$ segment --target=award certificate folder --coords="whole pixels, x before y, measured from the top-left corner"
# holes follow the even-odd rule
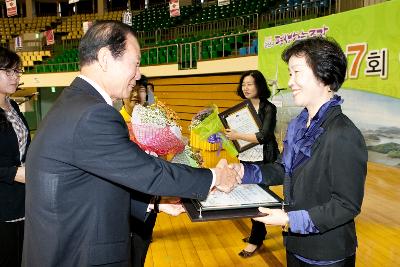
[[[184,199],[183,204],[192,222],[218,220],[231,219],[263,216],[258,210],[259,206],[274,208],[281,208],[282,204],[282,199],[270,190],[255,184],[242,184],[244,185],[239,185],[229,193],[225,193],[218,191],[214,191],[210,193],[206,200],[202,201],[189,199]]]
[[[219,117],[224,127],[235,130],[239,132],[253,134],[258,132],[261,127],[261,122],[253,105],[248,99],[228,109],[223,112],[219,113]],[[238,152],[242,152],[248,149],[257,145],[257,143],[252,143],[247,141],[241,140],[232,140]]]

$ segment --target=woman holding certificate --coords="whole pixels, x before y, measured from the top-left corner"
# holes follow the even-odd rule
[[[261,129],[255,133],[245,133],[239,132],[234,129],[226,129],[225,133],[228,139],[233,140],[242,140],[253,143],[257,143],[257,145],[240,153],[238,157],[241,163],[247,163],[261,164],[275,161],[279,153],[277,142],[274,133],[276,122],[276,106],[267,100],[271,95],[265,78],[261,72],[257,70],[253,70],[242,73],[237,91],[237,93],[241,98],[250,100],[256,111],[259,118],[262,123]],[[252,228],[250,236],[242,239],[249,244],[238,254],[242,257],[251,257],[257,249],[262,245],[267,233],[265,224],[252,220]]]
[[[355,266],[355,258],[357,242],[354,218],[360,213],[363,198],[368,156],[364,139],[361,133],[349,118],[342,113],[341,106],[343,100],[336,93],[343,83],[346,75],[347,59],[339,45],[334,40],[316,37],[297,41],[285,49],[281,57],[288,65],[290,77],[288,84],[292,91],[295,105],[304,107],[300,114],[289,123],[281,159],[272,164],[266,164],[262,166],[234,165],[243,175],[242,183],[263,183],[267,185],[279,184],[283,181],[283,189],[286,206],[285,210],[260,208],[259,210],[267,215],[254,219],[269,225],[281,225],[284,230],[284,241],[288,266]]]

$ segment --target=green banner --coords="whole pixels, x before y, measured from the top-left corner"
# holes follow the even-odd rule
[[[348,57],[348,65],[347,78],[342,87],[371,92],[400,99],[400,18],[398,14],[400,10],[400,0],[393,0],[387,2],[311,20],[265,29],[259,31],[259,50],[258,60],[259,68],[271,83],[277,82],[277,88],[287,87],[288,77],[287,65],[281,60],[281,54],[284,48],[295,40],[319,35],[333,37],[342,47]]]

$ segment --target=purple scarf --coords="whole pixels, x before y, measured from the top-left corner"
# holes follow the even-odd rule
[[[321,126],[325,119],[328,110],[332,107],[337,106],[343,103],[343,101],[340,96],[334,95],[329,101],[322,105],[316,114],[312,119],[309,127],[307,128],[306,124],[308,119],[308,111],[305,107],[300,114],[289,123],[286,137],[284,141],[284,148],[282,158],[286,176],[291,177],[295,168],[311,157],[312,147],[315,142],[324,131],[324,130]]]

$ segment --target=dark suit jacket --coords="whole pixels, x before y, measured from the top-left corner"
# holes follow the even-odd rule
[[[277,143],[276,138],[274,133],[276,125],[276,115],[277,111],[275,105],[265,99],[265,100],[260,99],[259,109],[257,113],[262,123],[262,127],[258,133],[256,133],[256,137],[259,143],[263,145],[263,162],[266,163],[272,162],[276,160],[279,154],[278,144]]]
[[[23,155],[21,160],[17,136],[10,122],[9,123],[3,110],[0,107],[0,222],[16,219],[24,217],[25,193],[25,185],[14,181],[17,170],[20,165],[25,162],[26,151],[27,151],[30,141],[29,128],[26,120],[20,111],[17,103],[11,100],[11,105],[16,111],[28,130],[27,140],[25,154]],[[7,128],[5,124],[9,124]]]
[[[364,187],[367,170],[367,151],[363,136],[353,123],[342,113],[340,106],[336,106],[329,110],[325,121],[321,126],[324,130],[323,134],[317,139],[312,148],[312,154],[310,158],[295,169],[288,187],[286,181],[284,182],[285,200],[290,193],[291,202],[286,210],[307,210],[313,223],[319,230],[318,234],[301,235],[289,232],[285,238],[285,244],[288,251],[310,259],[321,260],[337,260],[346,258],[354,254],[356,250],[357,242],[354,219],[360,212],[364,194]],[[284,177],[284,170],[280,164],[267,164],[262,167],[264,182],[269,185],[281,184]]]
[[[109,105],[93,87],[81,78],[76,78],[69,88],[65,89],[42,122],[31,145],[27,158],[26,213],[23,266],[36,267],[61,267],[102,265],[111,266],[129,266],[129,230],[130,196],[128,187],[152,195],[167,195],[201,199],[207,196],[212,180],[212,172],[207,169],[195,169],[182,165],[169,163],[163,160],[148,155],[129,139],[125,122],[119,112]],[[142,211],[147,206],[142,204]]]

